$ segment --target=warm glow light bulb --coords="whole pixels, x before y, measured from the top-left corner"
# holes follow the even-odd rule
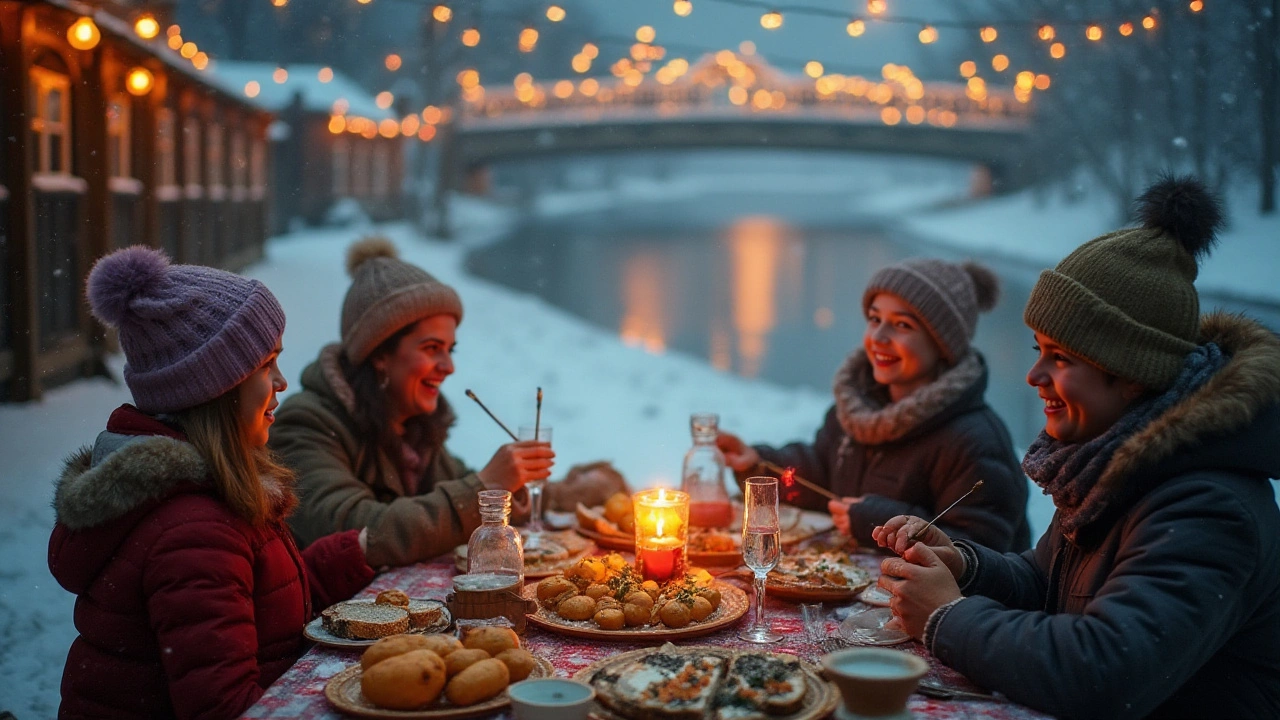
[[[387,70],[394,72],[399,70],[402,65],[402,59],[397,53],[391,53],[385,58],[384,63]]]
[[[783,17],[781,13],[775,10],[771,10],[761,16],[760,23],[763,28],[769,30],[774,30],[780,28],[783,24]]]
[[[938,31],[932,26],[927,25],[919,31],[918,38],[922,44],[930,44],[934,42],[938,39]]]
[[[442,5],[436,5],[432,11],[432,16],[437,22],[444,23],[449,22],[452,17],[452,11],[448,6]]]
[[[468,47],[474,47],[479,44],[481,37],[479,30],[475,28],[466,28],[461,34],[461,42]]]
[[[865,22],[860,19],[856,19],[849,22],[846,27],[846,33],[852,37],[860,37],[865,31]]]
[[[998,36],[998,32],[996,28],[988,26],[981,29],[980,32],[980,37],[984,42],[989,43],[994,42]]]
[[[333,70],[327,66],[320,69],[317,74],[318,80],[322,83],[328,83],[332,81],[334,76]]]
[[[1143,18],[1142,23],[1144,29],[1150,30],[1154,30],[1156,26],[1156,20],[1154,16],[1148,15]]]
[[[963,61],[959,67],[959,71],[962,77],[968,78],[974,76],[976,73],[976,63],[973,61]]]
[[[135,20],[134,27],[134,31],[140,38],[148,40],[155,38],[159,34],[160,28],[159,23],[154,16],[149,13],[144,13]]]
[[[754,55],[757,49],[755,43],[749,40],[744,40],[739,45],[739,51],[744,55]]]
[[[1091,24],[1086,29],[1085,35],[1088,40],[1093,41],[1097,41],[1101,40],[1103,33],[1101,27],[1095,24]]]
[[[283,67],[278,67],[273,73],[272,78],[275,83],[282,84],[288,80],[288,71]]]
[[[1055,59],[1060,59],[1065,56],[1066,52],[1065,45],[1060,42],[1054,42],[1050,48],[1050,56]]]
[[[1003,54],[998,54],[992,58],[992,66],[995,71],[1002,72],[1008,68],[1009,64],[1009,60],[1007,56]]]
[[[188,41],[183,43],[178,52],[185,58],[189,59],[193,58],[198,51],[198,47],[192,42]]]
[[[394,97],[392,93],[388,91],[381,91],[375,98],[375,103],[379,108],[386,109],[390,107],[394,99]]]
[[[288,3],[289,0],[272,0],[273,6],[278,7],[285,7]]]
[[[74,48],[80,50],[89,50],[97,46],[101,38],[100,31],[92,19],[86,16],[81,16],[68,29],[67,34],[68,42]]]
[[[648,25],[645,25],[638,28],[635,33],[636,40],[641,43],[652,43],[656,37],[656,33],[653,27]]]
[[[1044,41],[1051,41],[1056,35],[1054,28],[1050,25],[1041,25],[1038,30],[1038,37]]]
[[[126,77],[126,87],[129,93],[136,96],[143,96],[150,92],[154,83],[154,77],[150,71],[142,67],[135,67],[129,71]]]
[[[673,4],[673,10],[676,15],[682,17],[686,17],[690,15],[693,9],[692,1],[688,0],[675,0]]]
[[[550,5],[546,11],[546,17],[552,22],[559,22],[565,19],[566,15],[566,11],[561,7],[557,5]]]
[[[248,81],[244,87],[244,93],[247,97],[252,98],[257,97],[260,93],[261,87],[258,81]]]
[[[883,0],[868,0],[867,5],[867,10],[870,14],[878,16],[884,14],[887,9],[887,3]]]
[[[1197,13],[1202,11],[1204,7],[1204,3],[1200,0],[1192,0],[1189,5],[1190,12]]]
[[[824,72],[824,68],[821,62],[815,61],[808,61],[804,67],[804,72],[810,77],[815,79],[821,77]]]

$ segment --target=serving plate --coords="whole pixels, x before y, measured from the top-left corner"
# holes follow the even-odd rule
[[[839,625],[839,634],[842,639],[857,645],[888,646],[904,643],[912,640],[912,636],[901,630],[886,626],[893,618],[893,612],[887,607],[878,607],[850,615]]]
[[[839,692],[833,685],[822,679],[817,668],[801,659],[800,663],[806,680],[806,690],[801,709],[791,714],[770,716],[770,720],[814,720],[825,717],[838,707],[840,700]],[[631,662],[668,648],[650,647],[605,658],[583,668],[573,675],[573,679],[593,685],[599,694],[601,690],[593,681],[597,674],[620,668]],[[718,655],[731,659],[741,655],[756,654],[784,656],[790,659],[796,656],[759,650],[738,650],[717,646],[681,646],[679,650],[704,652]],[[627,720],[604,706],[598,699],[593,702],[592,716],[601,720]]]
[[[358,663],[333,676],[325,686],[325,695],[330,704],[345,713],[359,717],[376,719],[451,720],[492,715],[511,705],[506,688],[497,696],[486,701],[466,706],[453,706],[443,696],[433,705],[425,709],[405,711],[380,708],[369,702],[361,692],[361,680],[362,668]],[[545,659],[535,656],[536,664],[528,679],[554,677],[554,669],[551,663]]]
[[[600,629],[592,620],[575,621],[565,619],[539,604],[537,612],[526,616],[529,623],[558,634],[572,637],[595,640],[659,642],[676,640],[707,635],[735,623],[745,615],[749,607],[749,599],[746,593],[738,587],[723,582],[715,582],[710,586],[721,593],[721,603],[714,612],[703,621],[693,622],[683,628],[671,628],[661,624],[642,627],[629,627],[617,630]],[[537,603],[537,583],[525,585],[523,596]]]
[[[355,649],[366,648],[376,643],[378,639],[352,639],[334,635],[324,628],[322,617],[318,616],[304,627],[304,636],[322,646],[343,649]],[[452,623],[452,616],[445,604],[441,600],[413,598],[417,600],[439,606],[442,612],[441,618],[437,622],[422,628],[410,628],[406,633],[413,634],[431,634],[445,631]],[[372,604],[375,600],[372,598],[344,601],[345,603],[358,604]]]
[[[766,580],[768,594],[778,598],[806,601],[833,601],[854,599],[864,590],[873,585],[874,579],[871,573],[856,564],[844,553],[801,553],[784,557],[782,567],[770,572]],[[792,579],[779,572],[784,568],[789,571],[794,569],[802,571],[806,569],[795,567],[794,563],[803,562],[810,563],[810,569],[816,570],[824,559],[830,571],[841,574],[846,580],[845,585]],[[847,562],[838,558],[846,558]]]

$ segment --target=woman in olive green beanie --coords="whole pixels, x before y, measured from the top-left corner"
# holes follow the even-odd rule
[[[288,398],[278,410],[269,444],[297,474],[300,506],[289,522],[301,545],[343,528],[368,527],[368,558],[371,565],[403,565],[425,560],[465,543],[480,521],[477,492],[488,487],[516,492],[518,504],[524,504],[524,483],[549,477],[555,453],[544,443],[525,442],[502,445],[483,470],[471,471],[444,446],[455,416],[440,387],[454,369],[452,353],[464,309],[456,291],[421,269],[398,258],[394,245],[382,238],[368,238],[350,247],[347,266],[353,281],[343,302],[340,343],[324,347],[318,359],[302,372],[302,391]]]
[[[1058,717],[1280,717],[1280,514],[1269,478],[1280,477],[1280,338],[1244,315],[1200,314],[1194,279],[1222,220],[1218,202],[1198,181],[1170,177],[1152,187],[1139,199],[1140,226],[1096,237],[1040,276],[1025,310],[1025,321],[1034,333],[1037,356],[1026,379],[1044,400],[1045,429],[1024,458],[1023,468],[1058,507],[1051,526],[1032,552],[1003,555],[932,528],[912,544],[925,519],[898,516],[874,532],[878,542],[903,556],[884,561],[881,584],[894,593],[894,611],[935,656],[981,685]]]

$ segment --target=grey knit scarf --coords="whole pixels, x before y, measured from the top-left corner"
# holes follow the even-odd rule
[[[1105,492],[1092,492],[1116,451],[1131,437],[1198,389],[1226,364],[1228,359],[1215,343],[1206,343],[1187,355],[1180,373],[1171,388],[1161,394],[1150,396],[1138,402],[1104,433],[1084,443],[1065,443],[1054,439],[1043,431],[1031,445],[1022,463],[1022,470],[1042,488],[1044,493],[1052,496],[1058,510],[1061,529],[1069,537],[1074,538],[1079,530],[1100,517],[1111,504],[1128,498],[1109,497]]]

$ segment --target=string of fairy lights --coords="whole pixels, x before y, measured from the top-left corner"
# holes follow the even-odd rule
[[[990,20],[934,19],[891,13],[889,0],[866,0],[863,12],[851,12],[813,5],[795,4],[782,7],[771,0],[671,0],[671,13],[685,19],[706,4],[728,6],[759,13],[759,26],[769,32],[785,31],[789,17],[811,17],[837,21],[850,38],[862,38],[879,26],[912,27],[921,45],[937,44],[943,32],[975,33],[984,46],[1030,32],[1051,61],[1063,60],[1071,50],[1101,43],[1114,32],[1121,40],[1156,32],[1162,25],[1160,9],[1112,17],[1036,19],[1032,18]],[[690,62],[683,57],[667,58],[668,50],[689,55],[714,55],[734,79],[729,99],[739,105],[755,78],[743,62],[725,60],[727,50],[676,43],[660,44],[653,25],[642,25],[632,38],[606,34],[584,43],[566,70],[583,77],[577,84],[562,78],[552,88],[553,97],[565,99],[577,94],[604,102],[618,101],[648,81],[669,86],[689,72]],[[430,106],[398,122],[346,116],[347,103],[338,100],[331,115],[330,130],[374,137],[416,136],[428,142],[436,136],[435,126],[450,119],[450,109]],[[169,49],[199,72],[208,68],[211,58],[192,41],[183,37],[177,24],[163,29],[154,15],[144,11],[135,16],[132,29],[141,40]],[[800,66],[823,97],[864,86],[861,76],[833,72],[842,69],[817,59],[773,58],[777,61]],[[1029,103],[1033,93],[1050,89],[1051,75],[1029,69],[1014,70],[1008,54],[994,51],[988,62],[995,77],[1011,78],[1015,100]],[[479,26],[463,24],[452,5],[438,0],[377,0],[381,2],[412,3],[429,10],[432,20],[454,33],[464,48],[479,48],[484,40]],[[520,53],[534,53],[541,37],[539,22],[560,23],[569,16],[564,7],[553,3],[541,10],[540,18],[515,18],[525,24],[515,39]],[[985,103],[990,89],[982,71],[988,61],[966,60],[957,67],[970,101]],[[91,16],[80,16],[67,30],[68,41],[78,49],[92,49],[102,37]],[[592,73],[604,45],[627,46],[627,53],[608,65],[618,92],[598,92],[605,87]],[[455,76],[463,101],[476,106],[484,102],[485,89],[477,69],[467,66]],[[548,92],[522,72],[512,82],[517,100],[534,107],[545,101]],[[125,86],[134,95],[147,95],[155,80],[141,65],[127,72]],[[897,82],[910,92],[918,81],[905,65],[888,64],[881,70],[885,80]],[[384,67],[393,74],[403,67],[404,59],[394,51],[384,58]],[[388,90],[374,97],[379,108],[390,109],[396,100]],[[1186,0],[1185,11],[1194,14],[1205,11],[1205,0]],[[247,97],[257,97],[262,84],[252,80],[242,90]],[[286,83],[289,71],[281,66],[272,75],[273,82]],[[332,81],[334,71],[326,66],[317,72],[320,83]],[[754,44],[746,40],[738,46],[741,55],[754,55]],[[268,0],[277,10],[286,8],[291,0]],[[775,105],[752,102],[754,109],[769,109]],[[376,0],[351,0],[358,5],[369,6]]]

